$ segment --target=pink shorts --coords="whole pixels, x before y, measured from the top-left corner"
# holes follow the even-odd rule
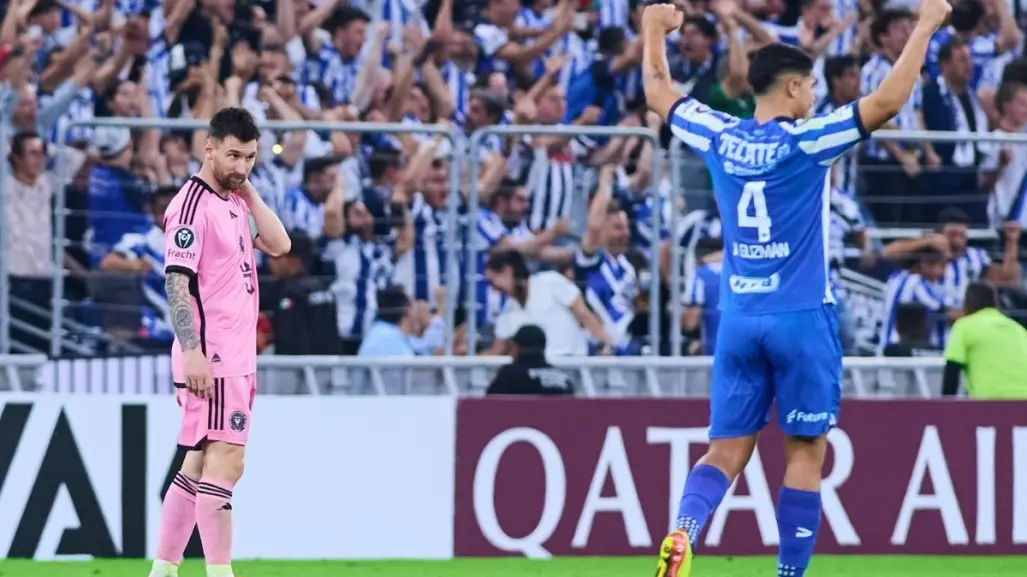
[[[177,401],[183,412],[183,419],[179,436],[178,444],[186,449],[195,450],[201,449],[204,441],[220,441],[238,445],[246,445],[250,428],[252,408],[256,392],[256,374],[235,377],[215,378],[211,396],[205,400],[181,387],[177,389]]]

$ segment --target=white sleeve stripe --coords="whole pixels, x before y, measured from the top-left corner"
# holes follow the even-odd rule
[[[814,141],[803,141],[799,143],[799,148],[808,155],[812,155],[827,151],[833,148],[838,147],[846,146],[861,139],[860,131],[856,128],[851,128],[844,131],[826,134],[818,138]],[[839,152],[839,154],[844,153],[845,149]]]
[[[781,122],[780,126],[792,135],[798,135],[812,131],[828,129],[833,124],[843,123],[851,121],[854,114],[852,105],[839,107],[829,114],[796,123]]]
[[[705,105],[691,100],[674,108],[674,115],[689,123],[693,123],[706,128],[713,132],[722,132],[726,127],[726,123],[719,117],[715,114],[704,109]]]
[[[704,152],[709,151],[711,140],[708,138],[694,134],[674,124],[670,124],[670,127],[673,134],[687,145],[697,150]]]

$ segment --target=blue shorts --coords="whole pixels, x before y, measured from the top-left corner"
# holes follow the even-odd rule
[[[733,438],[751,435],[761,430],[769,420],[771,405],[776,401],[779,426],[787,436],[818,437],[827,433],[836,423],[840,406],[843,355],[839,332],[839,323],[833,306],[826,305],[819,309],[760,315],[722,313],[719,327],[712,376],[710,438]]]

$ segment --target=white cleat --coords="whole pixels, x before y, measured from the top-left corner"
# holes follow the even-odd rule
[[[150,577],[178,577],[178,565],[162,560],[154,560],[149,576]]]

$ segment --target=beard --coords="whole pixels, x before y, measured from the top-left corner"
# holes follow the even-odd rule
[[[242,174],[222,172],[215,164],[214,171],[215,179],[219,187],[227,191],[234,191],[242,188],[248,176],[247,174]]]

